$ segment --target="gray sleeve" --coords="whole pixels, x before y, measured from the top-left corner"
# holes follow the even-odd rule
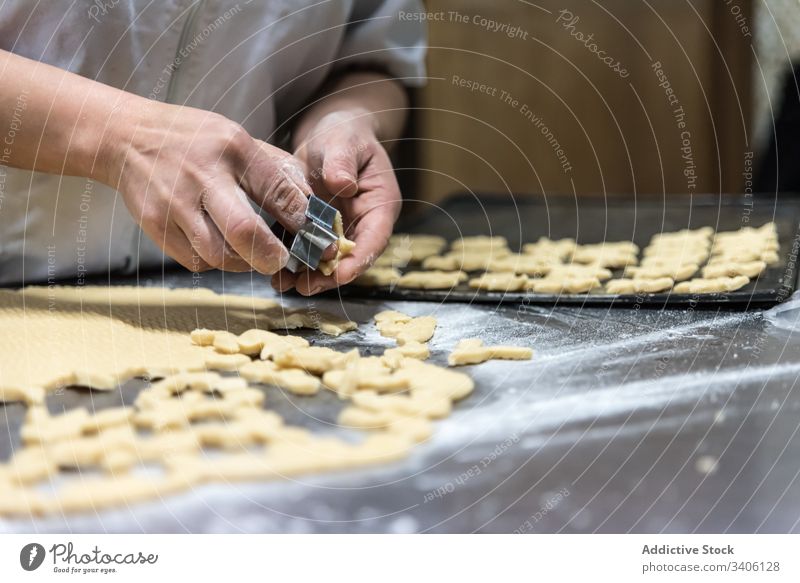
[[[424,10],[419,0],[355,0],[343,42],[340,49],[336,69],[342,69],[357,66],[379,68],[409,86],[422,86],[425,82],[425,58],[427,43],[427,30],[423,19],[419,16]]]

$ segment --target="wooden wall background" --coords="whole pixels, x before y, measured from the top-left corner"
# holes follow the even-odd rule
[[[535,4],[514,0],[427,0],[427,11],[444,14],[443,20],[429,21],[428,85],[415,94],[416,115],[413,124],[415,180],[410,197],[434,201],[456,190],[577,195],[736,192],[741,189],[745,153],[749,150],[751,40],[741,26],[751,26],[750,0],[735,0],[736,9],[716,0],[537,0]],[[623,79],[555,20],[563,8],[580,18],[573,30],[593,34],[597,47],[620,62],[630,75]],[[681,130],[651,64],[659,60],[685,112],[686,129]],[[563,150],[572,170],[566,172],[542,131],[522,115],[522,104],[545,123]],[[681,133],[689,130],[695,176],[695,187],[685,175]],[[453,83],[454,76],[496,87],[495,95],[470,91]],[[515,38],[487,29],[481,18],[521,27]],[[501,99],[504,90],[519,102],[516,106]]]

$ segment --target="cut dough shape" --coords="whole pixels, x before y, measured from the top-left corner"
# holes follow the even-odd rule
[[[430,357],[430,350],[427,344],[411,340],[394,348],[386,349],[384,352],[384,356],[392,358],[412,358],[424,360]]]
[[[386,359],[379,357],[367,357],[349,363],[345,368],[338,370],[329,370],[323,376],[323,383],[343,397],[348,397],[361,390],[373,390],[379,392],[392,392],[405,391],[410,388],[410,377],[402,368],[394,368],[389,365]]]
[[[448,364],[451,366],[456,366],[482,363],[491,359],[514,360],[531,360],[533,353],[532,349],[526,347],[508,346],[485,346],[482,340],[478,339],[464,339],[459,342],[448,358]]]
[[[486,270],[490,272],[510,272],[518,274],[543,276],[548,274],[554,267],[562,265],[559,258],[555,256],[549,256],[518,254],[512,254],[505,257],[493,259],[487,265]]]
[[[674,283],[674,279],[667,277],[661,277],[653,279],[613,279],[605,283],[606,291],[611,294],[653,293],[671,289]]]
[[[284,369],[299,369],[313,374],[320,375],[327,371],[344,367],[350,359],[358,359],[358,353],[355,349],[349,353],[342,353],[326,347],[314,346],[296,348],[275,354],[272,359],[276,365]]]
[[[570,264],[554,265],[550,270],[546,277],[552,279],[575,279],[596,278],[602,282],[612,277],[612,272],[607,268],[597,265],[588,264],[588,265],[572,263]]]
[[[365,272],[353,281],[353,285],[367,287],[380,287],[393,285],[398,281],[402,274],[396,269],[392,267],[372,267]]]
[[[501,236],[484,236],[469,236],[456,240],[451,243],[451,251],[481,252],[479,251],[488,252],[491,250],[498,250],[508,248],[508,242],[506,238]]]
[[[442,271],[412,271],[403,275],[397,282],[397,287],[417,289],[450,289],[467,280],[467,274],[461,271],[448,272]]]
[[[558,294],[567,293],[586,293],[601,286],[600,280],[595,277],[581,277],[577,276],[572,278],[552,277],[548,277],[540,279],[531,279],[528,284],[528,289],[538,293]]]
[[[752,261],[748,262],[739,262],[717,263],[710,264],[702,269],[703,277],[709,279],[723,277],[731,277],[743,275],[749,278],[753,278],[758,276],[766,269],[767,265],[764,261]]]
[[[510,256],[510,251],[504,248],[502,249],[480,249],[475,251],[468,249],[451,252],[442,256],[432,256],[425,259],[422,265],[424,269],[429,270],[458,271],[458,270],[469,271],[477,271],[486,270],[491,264],[497,260]]]
[[[734,277],[724,277],[709,279],[696,279],[676,284],[672,290],[676,293],[709,293],[730,291],[734,291],[743,287],[748,284],[750,280],[747,276],[738,276]]]
[[[548,258],[552,257],[562,261],[571,258],[577,247],[575,240],[567,238],[558,240],[552,240],[545,237],[541,237],[536,243],[528,243],[523,245],[523,253],[542,258]]]
[[[259,360],[250,363],[240,369],[239,374],[248,381],[277,386],[295,394],[304,395],[312,395],[318,393],[321,383],[317,377],[300,368],[279,368],[273,361]]]
[[[672,265],[664,264],[660,265],[634,266],[627,267],[624,272],[624,276],[636,279],[648,279],[669,278],[675,281],[682,281],[691,278],[699,269],[698,264],[694,263]]]
[[[431,339],[436,328],[437,322],[435,318],[428,316],[412,317],[397,311],[383,311],[374,316],[377,328],[382,336],[396,339],[401,346],[412,342],[425,343]]]
[[[447,244],[444,238],[432,235],[395,234],[391,236],[387,246],[383,253],[374,262],[375,267],[403,268],[412,263],[418,263],[431,256],[439,254]]]
[[[526,275],[517,275],[512,272],[499,272],[495,273],[483,273],[480,277],[469,280],[469,288],[491,291],[500,291],[505,292],[520,291],[526,288],[529,280]]]
[[[345,238],[341,213],[337,212],[334,221],[333,229],[338,238],[336,255],[333,259],[319,262],[318,270],[326,276],[330,276],[337,268],[342,258],[351,254],[357,244]]]
[[[614,248],[608,249],[595,248],[594,246],[588,249],[582,246],[577,249],[573,255],[573,261],[578,263],[593,264],[605,267],[618,268],[636,264],[638,261],[637,254]]]

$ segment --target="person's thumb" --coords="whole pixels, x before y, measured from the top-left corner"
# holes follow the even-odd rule
[[[361,157],[359,148],[335,146],[325,151],[322,168],[325,187],[331,196],[348,198],[355,196],[358,192],[358,185],[357,178],[359,173]]]

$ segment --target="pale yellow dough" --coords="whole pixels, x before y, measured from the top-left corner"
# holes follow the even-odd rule
[[[764,261],[758,261],[740,262],[714,263],[710,264],[703,268],[702,272],[704,278],[732,277],[742,275],[751,278],[757,277],[766,269],[767,265]]]
[[[652,279],[613,279],[605,283],[605,288],[608,293],[614,294],[654,293],[667,290],[673,287],[674,280],[668,277],[660,277]]]
[[[340,262],[343,257],[350,255],[355,248],[356,244],[344,236],[343,221],[340,213],[337,211],[334,222],[334,233],[338,236],[337,245],[336,257],[327,261],[321,261],[317,269],[328,277],[337,269]]]
[[[601,286],[600,280],[596,277],[586,276],[564,277],[549,277],[529,280],[528,289],[538,293],[556,294],[569,293],[586,293]]]
[[[527,254],[512,254],[505,257],[493,259],[489,261],[486,267],[486,271],[493,272],[510,272],[518,274],[542,276],[548,274],[552,269],[562,265],[559,258],[555,255],[547,256]]]
[[[376,260],[374,266],[379,267],[402,268],[411,263],[421,262],[426,258],[440,253],[448,243],[444,238],[432,235],[418,235],[396,234],[391,236],[388,244],[382,255]]]
[[[510,251],[504,248],[500,249],[487,249],[474,250],[466,249],[451,252],[442,256],[432,256],[425,259],[422,264],[423,268],[429,270],[434,270],[455,271],[459,270],[468,271],[478,271],[487,269],[496,261],[510,256]]]
[[[483,273],[480,277],[469,280],[469,286],[474,289],[509,292],[525,290],[529,280],[526,275],[517,275],[512,272],[499,272],[497,273]]]
[[[478,339],[464,339],[459,342],[454,350],[448,357],[448,364],[451,366],[456,366],[482,363],[491,359],[514,360],[531,360],[533,352],[530,348],[513,346],[485,346],[482,340]]]
[[[183,371],[206,370],[209,357],[220,365],[218,357],[209,352],[211,348],[193,343],[188,333],[198,328],[225,330],[238,334],[256,325],[266,329],[312,327],[334,335],[353,329],[356,324],[317,311],[285,310],[272,300],[217,294],[201,288],[172,290],[163,288],[126,287],[87,287],[78,288],[54,287],[31,287],[18,291],[0,291],[0,319],[3,329],[16,331],[0,338],[0,401],[24,400],[30,403],[42,403],[45,392],[67,385],[82,385],[97,389],[113,389],[133,377],[142,376],[158,377]],[[45,354],[47,358],[34,357]]]
[[[452,242],[451,247],[451,251],[480,252],[487,252],[491,250],[495,251],[507,248],[508,243],[505,237],[499,236],[467,236]]]
[[[541,237],[536,243],[528,243],[523,245],[523,252],[539,258],[554,258],[559,261],[563,261],[571,257],[577,247],[577,245],[574,239],[568,239],[552,240],[545,237]]]
[[[436,319],[430,316],[412,317],[397,311],[383,311],[374,316],[377,328],[383,337],[394,338],[401,345],[413,342],[422,343],[429,341],[433,336],[437,323]]]
[[[445,272],[447,271],[412,271],[403,275],[397,282],[397,287],[417,289],[450,289],[467,280],[467,274],[461,271]]]
[[[400,278],[402,274],[396,269],[392,267],[372,267],[365,272],[353,281],[353,285],[367,287],[378,287],[394,285]]]
[[[179,492],[211,480],[271,479],[303,473],[381,463],[406,457],[414,443],[428,439],[434,430],[431,420],[448,416],[454,401],[466,397],[475,387],[469,376],[416,360],[427,356],[427,346],[418,341],[434,333],[430,318],[413,318],[391,311],[377,316],[403,344],[379,357],[361,357],[356,350],[344,354],[321,346],[310,346],[303,338],[277,335],[264,330],[248,329],[236,334],[209,328],[182,331],[186,342],[204,355],[221,359],[225,369],[236,370],[240,376],[225,376],[213,371],[180,372],[157,381],[139,393],[132,407],[106,409],[93,414],[81,407],[53,416],[41,405],[30,407],[21,431],[23,444],[8,463],[0,464],[0,515],[24,515],[71,512],[112,508]],[[299,394],[315,394],[323,384],[350,402],[339,418],[343,425],[378,432],[357,442],[317,436],[305,429],[285,425],[279,415],[262,409],[266,394],[249,382],[277,385]],[[55,495],[41,493],[40,483],[49,479],[56,483]],[[162,472],[135,473],[140,464],[159,465]],[[80,478],[61,474],[62,470],[78,470]],[[100,475],[81,475],[90,469]]]
[[[648,279],[669,278],[675,281],[683,281],[693,276],[700,269],[697,263],[679,263],[674,265],[663,264],[657,265],[629,266],[625,270],[623,275],[637,279]]]
[[[672,290],[676,293],[709,293],[729,291],[734,291],[743,287],[748,284],[750,280],[747,276],[737,276],[733,277],[723,277],[708,279],[695,279],[676,284]]]

